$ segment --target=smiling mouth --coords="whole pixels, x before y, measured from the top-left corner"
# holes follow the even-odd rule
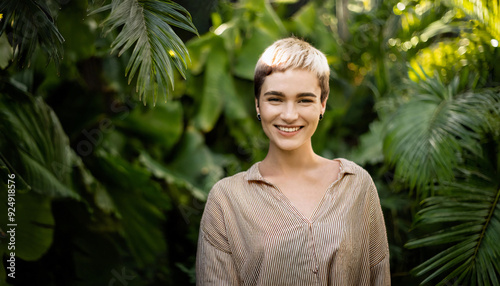
[[[277,126],[276,124],[276,126],[280,131],[287,132],[295,132],[301,129],[302,127],[303,126],[295,127],[291,127]]]

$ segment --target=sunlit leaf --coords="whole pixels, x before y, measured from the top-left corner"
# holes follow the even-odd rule
[[[448,0],[444,1],[463,11],[474,18],[478,20],[485,25],[487,30],[497,39],[495,40],[500,40],[500,27],[498,23],[500,22],[500,2],[496,1],[480,0],[476,1],[472,0]]]
[[[214,37],[212,41],[212,45],[210,53],[207,59],[205,72],[204,75],[204,81],[203,92],[200,104],[199,111],[194,119],[195,125],[201,130],[205,132],[212,130],[223,109],[224,103],[224,93],[230,87],[226,79],[229,77],[228,61],[227,54],[224,47],[222,39],[219,37]]]

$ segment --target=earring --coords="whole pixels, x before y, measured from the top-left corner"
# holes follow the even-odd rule
[[[323,118],[323,114],[320,114],[319,117],[320,122]]]
[[[257,115],[258,120],[261,121],[261,117],[259,112]]]

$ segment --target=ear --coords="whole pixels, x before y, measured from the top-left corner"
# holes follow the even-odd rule
[[[328,95],[321,103],[321,113],[324,114],[326,109],[326,104],[328,99]]]
[[[255,104],[256,112],[259,113],[260,113],[259,102],[259,101],[256,97],[255,99]]]

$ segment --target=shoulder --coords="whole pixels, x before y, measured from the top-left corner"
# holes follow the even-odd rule
[[[355,175],[366,176],[370,177],[369,173],[362,167],[356,163],[347,159],[343,158],[339,158],[337,159],[340,163],[341,171],[343,171],[347,173],[350,173]]]
[[[342,172],[351,177],[354,181],[368,186],[373,187],[375,186],[373,182],[372,178],[368,171],[367,171],[362,167],[354,162],[347,159],[342,158],[338,158],[340,159],[335,159],[340,162],[340,168],[341,168],[340,172]]]
[[[216,182],[213,187],[211,191],[211,192],[215,192],[221,190],[226,190],[226,189],[234,187],[239,186],[246,182],[246,179],[248,171],[243,171],[230,176],[225,177]]]
[[[202,221],[205,226],[207,222],[220,221],[220,218],[237,211],[238,206],[242,204],[247,196],[245,194],[248,189],[248,183],[246,177],[248,171],[244,171],[221,179],[215,183],[209,192],[206,201]]]
[[[213,186],[209,193],[207,200],[212,200],[216,199],[217,200],[226,198],[226,199],[246,189],[246,185],[248,184],[247,179],[247,175],[248,171],[244,171],[238,173],[231,176],[225,177],[216,182]]]

